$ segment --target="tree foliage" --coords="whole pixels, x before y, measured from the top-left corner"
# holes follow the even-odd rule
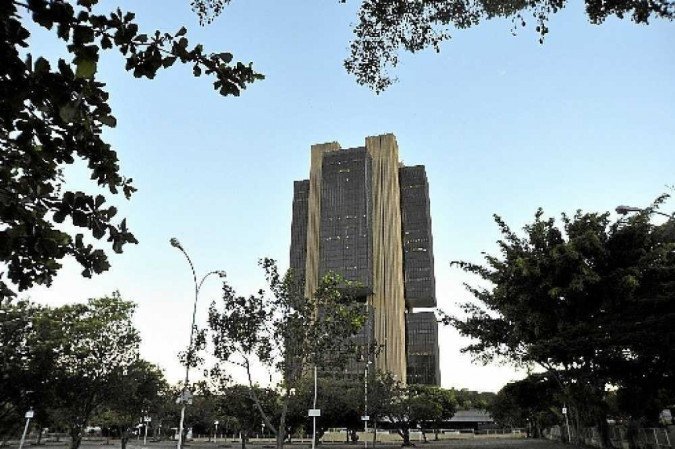
[[[107,381],[108,393],[101,411],[99,411],[93,421],[99,421],[104,420],[108,427],[116,428],[116,432],[120,437],[121,449],[125,449],[133,428],[140,422],[141,418],[155,412],[163,398],[168,386],[160,369],[151,363],[139,359],[134,361],[129,366],[116,368]]]
[[[415,429],[419,426],[423,432],[426,427],[438,428],[442,422],[449,420],[454,416],[458,405],[453,391],[426,385],[407,385],[396,379],[388,373],[380,373],[372,384],[369,395],[369,409],[371,417],[380,420],[384,420],[394,426],[403,440],[402,446],[411,446],[410,435],[410,429]]]
[[[577,422],[595,419],[599,426],[605,424],[606,406],[604,399],[607,384],[615,385],[623,393],[639,390],[643,401],[653,405],[630,411],[631,418],[654,420],[659,398],[675,398],[675,351],[671,343],[675,338],[675,224],[673,217],[659,226],[651,222],[650,216],[668,196],[664,195],[644,211],[629,218],[611,222],[608,214],[578,212],[572,217],[562,216],[562,228],[552,219],[544,219],[540,209],[535,216],[535,222],[524,227],[525,237],[518,236],[499,217],[495,217],[503,236],[499,243],[501,256],[485,255],[485,265],[461,262],[452,263],[479,276],[485,282],[483,287],[466,286],[477,301],[464,304],[465,317],[448,319],[464,335],[474,340],[466,349],[485,362],[501,357],[518,365],[540,365],[558,384],[573,408]]]
[[[362,381],[347,379],[343,379],[329,375],[325,375],[318,378],[317,389],[317,408],[321,410],[321,416],[317,420],[317,436],[319,440],[329,428],[346,428],[348,432],[347,437],[363,427],[361,419],[364,403],[364,386]],[[289,427],[293,428],[300,425],[305,429],[312,429],[312,419],[307,417],[307,410],[313,408],[314,384],[313,379],[308,376],[302,379],[297,385],[294,396],[289,409],[289,416],[296,419],[289,419]]]
[[[304,297],[304,285],[289,272],[284,276],[280,275],[273,259],[264,259],[260,263],[265,271],[271,295],[262,290],[247,297],[238,295],[226,282],[223,287],[223,297],[221,305],[212,304],[209,313],[209,326],[213,334],[214,353],[218,360],[239,363],[245,368],[248,376],[251,395],[268,429],[277,436],[277,446],[281,447],[285,439],[287,410],[291,392],[308,369],[313,366],[329,369],[337,368],[356,354],[351,339],[365,323],[364,307],[347,294],[352,284],[336,275],[327,275],[322,278],[315,294],[309,298]],[[279,421],[274,424],[261,407],[256,397],[251,376],[251,362],[256,359],[280,373],[282,377],[281,387],[284,391]]]
[[[450,29],[465,29],[473,27],[484,21],[499,18],[511,19],[513,25],[512,32],[518,27],[525,27],[529,21],[534,22],[541,44],[549,31],[548,24],[550,17],[564,9],[569,3],[565,0],[401,0],[365,0],[361,3],[357,23],[354,28],[354,38],[350,45],[350,55],[345,62],[346,70],[356,77],[358,83],[367,86],[380,93],[394,82],[389,70],[397,66],[401,51],[414,53],[429,48],[439,52],[441,42],[451,39]],[[675,15],[675,2],[668,0],[647,1],[635,0],[608,1],[603,0],[585,0],[586,15],[592,24],[601,24],[609,17],[628,18],[637,24],[647,24],[653,17],[672,20]]]
[[[450,39],[452,29],[462,30],[473,27],[487,20],[506,19],[511,21],[513,35],[519,27],[525,27],[532,22],[542,44],[549,31],[548,23],[552,16],[562,11],[568,4],[568,0],[362,0],[353,30],[354,37],[350,44],[350,54],[343,64],[348,72],[355,76],[358,83],[369,87],[379,93],[396,81],[390,71],[398,65],[400,52],[414,53],[430,48],[439,53],[441,43]],[[671,0],[656,0],[652,1],[638,0],[585,0],[585,12],[591,24],[601,24],[609,17],[628,19],[638,24],[648,24],[653,18],[671,20],[675,15],[675,2]],[[211,22],[230,0],[192,0],[193,9],[198,13],[202,22]]]
[[[213,87],[223,96],[237,95],[250,83],[262,77],[248,64],[233,61],[233,55],[226,52],[207,53],[201,44],[190,46],[184,27],[174,33],[156,32],[147,34],[140,31],[134,13],[120,10],[99,12],[98,0],[8,0],[0,3],[0,135],[0,263],[6,264],[6,279],[0,279],[0,297],[12,296],[15,288],[22,291],[36,284],[50,285],[64,257],[71,256],[83,267],[82,274],[87,277],[108,270],[109,263],[105,252],[87,241],[87,235],[108,241],[114,252],[122,252],[124,244],[137,242],[124,219],[114,222],[118,209],[107,204],[105,195],[67,190],[64,167],[79,160],[86,164],[94,182],[114,195],[120,192],[128,199],[135,190],[131,179],[121,175],[117,153],[102,137],[103,129],[115,127],[117,122],[108,103],[109,95],[97,75],[99,57],[106,50],[118,50],[126,60],[125,68],[136,77],[154,78],[159,71],[178,62],[192,65],[195,77],[204,74],[214,77]],[[29,29],[33,25],[53,32],[56,40],[62,42],[70,58],[53,61],[32,52]],[[68,222],[85,233],[72,233],[60,225]]]
[[[235,384],[222,387],[218,392],[217,408],[219,419],[221,419],[221,432],[239,432],[241,435],[241,448],[245,449],[248,438],[257,430],[260,429],[263,422],[263,418],[256,408],[256,405],[252,397],[250,390],[251,386]],[[277,417],[278,405],[277,401],[278,395],[273,390],[260,388],[255,386],[255,396],[260,402],[260,406],[268,415]]]
[[[88,300],[85,304],[72,304],[54,308],[37,306],[26,302],[3,301],[1,333],[3,337],[3,351],[16,354],[3,360],[0,375],[3,383],[12,382],[11,387],[3,388],[0,398],[3,410],[20,417],[30,405],[36,412],[36,420],[44,427],[51,416],[59,416],[69,431],[72,440],[71,447],[77,449],[84,429],[99,408],[120,392],[114,389],[122,372],[138,363],[139,336],[131,321],[135,305],[122,299],[116,292],[112,296]],[[18,338],[6,338],[10,332],[15,332]]]
[[[541,437],[543,429],[559,423],[561,419],[561,411],[564,403],[560,401],[560,389],[556,381],[549,376],[535,374],[516,382],[507,383],[496,395],[489,408],[491,415],[500,426],[516,428],[527,428],[530,435],[536,438]]]

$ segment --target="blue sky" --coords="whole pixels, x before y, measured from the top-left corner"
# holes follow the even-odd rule
[[[119,289],[125,298],[139,302],[137,321],[143,337],[143,356],[163,366],[172,381],[181,377],[175,354],[187,344],[191,306],[191,282],[184,259],[167,241],[174,236],[180,239],[201,271],[225,269],[232,284],[244,294],[265,285],[256,260],[267,255],[288,266],[292,181],[308,177],[310,144],[338,140],[344,148],[362,145],[366,136],[390,132],[396,134],[404,163],[426,165],[430,188],[439,305],[452,312],[467,296],[460,285],[467,278],[449,266],[449,260],[479,260],[481,251],[494,251],[498,233],[491,214],[501,214],[514,229],[530,221],[538,206],[553,215],[578,209],[606,211],[622,204],[644,206],[675,182],[675,29],[672,23],[657,21],[646,27],[611,18],[602,27],[589,24],[578,1],[552,19],[544,46],[530,27],[511,37],[509,21],[488,22],[470,30],[452,31],[453,39],[443,44],[441,53],[405,54],[395,72],[400,81],[380,96],[361,86],[343,68],[358,2],[279,0],[235,1],[210,26],[200,27],[186,0],[124,2],[119,6],[136,12],[142,30],[175,30],[185,24],[192,42],[202,42],[209,51],[232,51],[236,60],[251,61],[267,78],[250,86],[239,98],[221,97],[211,87],[210,78],[192,78],[190,67],[175,66],[151,80],[139,80],[124,71],[121,55],[108,51],[99,63],[99,77],[107,83],[118,126],[105,135],[118,152],[124,174],[133,178],[139,190],[130,201],[115,200],[141,244],[111,257],[112,271],[91,280],[82,279],[75,264],[68,264],[50,289],[37,288],[27,293],[34,299],[54,304],[81,300]],[[474,365],[458,349],[466,344],[452,329],[440,329],[443,386],[497,391],[506,381],[523,376],[508,367]],[[32,39],[33,51],[55,56],[62,52],[44,32],[36,32]],[[84,171],[78,168],[67,171],[71,187],[93,190]],[[198,316],[203,321],[209,300],[219,297],[215,279],[205,286]],[[103,0],[105,8],[119,3]],[[675,200],[665,210],[675,210]]]

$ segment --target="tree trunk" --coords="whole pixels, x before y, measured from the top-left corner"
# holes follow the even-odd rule
[[[410,433],[408,428],[403,428],[405,429],[398,429],[398,434],[402,437],[403,441],[402,446],[409,447],[407,446],[412,446],[412,444],[410,440]]]
[[[129,438],[129,435],[127,431],[124,431],[121,436],[121,449],[126,449]]]
[[[626,435],[629,445],[629,449],[637,449],[638,447],[639,422],[632,417],[628,421]]]
[[[248,437],[248,431],[244,431],[246,432],[240,432],[241,442],[241,449],[246,449],[246,444]]]
[[[36,445],[40,445],[41,443],[41,441],[44,428],[40,426],[38,428],[38,435],[36,443]]]
[[[571,408],[574,413],[574,423],[575,433],[574,431],[575,436],[574,436],[573,440],[575,444],[580,445],[581,422],[578,408],[575,406],[571,407]],[[572,443],[572,441],[569,442]]]
[[[439,441],[439,432],[438,428],[434,428],[434,441]]]
[[[373,438],[372,445],[373,449],[375,448],[377,441],[377,420],[374,420],[373,423]]]
[[[74,427],[70,429],[71,442],[70,443],[70,449],[79,449],[79,447],[81,443],[82,437],[82,433],[80,428],[78,427]]]
[[[284,398],[279,424],[276,430],[276,449],[283,449],[286,437],[286,416],[288,408],[288,402],[290,394],[287,392]],[[274,431],[274,428],[270,429]]]
[[[600,443],[602,448],[612,448],[612,445],[609,432],[609,427],[607,423],[606,416],[599,416],[598,419],[598,429],[600,437]]]

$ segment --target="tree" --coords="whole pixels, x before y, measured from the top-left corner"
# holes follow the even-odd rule
[[[565,8],[567,2],[563,0],[432,0],[411,1],[407,0],[363,0],[358,15],[358,21],[354,29],[354,39],[350,45],[350,56],[345,62],[346,70],[355,76],[359,84],[368,86],[377,92],[383,91],[394,82],[388,70],[397,66],[400,51],[415,53],[431,47],[439,53],[441,43],[451,38],[448,28],[465,29],[473,27],[483,21],[498,18],[509,18],[513,24],[512,33],[519,26],[526,27],[526,18],[532,17],[541,44],[548,31],[548,19]],[[634,23],[647,24],[653,18],[672,20],[675,15],[675,2],[668,0],[647,1],[637,0],[608,1],[602,0],[585,0],[587,16],[591,23],[600,24],[612,15],[620,18],[629,17]]]
[[[528,427],[528,435],[538,438],[542,436],[542,430],[560,422],[560,413],[563,403],[559,401],[560,391],[556,381],[545,375],[530,375],[525,379],[507,384],[498,392],[489,408],[490,413],[497,423],[504,427]]]
[[[419,427],[426,442],[425,425],[437,429],[441,423],[452,418],[456,410],[457,403],[452,391],[425,385],[406,385],[393,377],[388,373],[380,373],[372,384],[369,395],[369,405],[370,415],[387,421],[396,428],[397,432],[403,440],[402,446],[409,446],[413,445],[410,440],[410,430]]]
[[[230,385],[222,388],[219,392],[217,404],[218,415],[231,424],[229,430],[233,432],[238,431],[241,435],[241,448],[245,449],[249,437],[256,429],[260,429],[263,422],[262,417],[256,408],[256,404],[252,397],[249,386],[245,385]],[[276,415],[276,404],[277,396],[275,392],[271,390],[255,387],[255,396],[258,400],[262,409],[268,414],[274,416]]]
[[[544,220],[542,210],[537,211],[534,223],[525,226],[525,238],[518,237],[499,217],[495,216],[504,238],[499,241],[502,257],[485,255],[486,266],[459,261],[452,263],[481,277],[490,287],[467,287],[477,302],[464,304],[465,318],[447,318],[464,336],[472,337],[475,342],[464,349],[486,362],[498,357],[520,365],[539,365],[556,381],[571,407],[577,426],[584,420],[598,424],[606,445],[608,441],[606,421],[605,386],[611,384],[625,389],[636,384],[642,386],[647,397],[654,398],[659,394],[650,384],[669,389],[673,398],[675,351],[667,342],[675,338],[675,330],[672,325],[675,314],[675,284],[672,280],[675,272],[675,222],[672,218],[662,225],[651,224],[650,216],[669,196],[661,195],[654,204],[635,216],[610,223],[609,214],[577,212],[573,217],[562,215],[563,228],[559,228],[553,219]]]
[[[434,439],[438,441],[438,430],[455,415],[459,404],[454,390],[449,390],[434,386],[426,385],[418,385],[414,387],[421,398],[431,403],[439,404],[438,412],[435,413],[422,419],[422,432],[425,427],[431,427],[434,431]],[[426,434],[424,437],[426,442]]]
[[[321,411],[321,416],[317,421],[317,439],[320,439],[328,428],[345,427],[348,431],[346,437],[348,441],[350,436],[354,437],[357,431],[364,425],[360,418],[364,403],[364,386],[362,381],[336,378],[330,375],[318,377],[317,400],[317,406]],[[313,407],[314,384],[312,378],[305,376],[296,388],[296,395],[290,406],[289,415],[298,417],[305,428],[311,429],[311,420],[307,416],[307,410]]]
[[[126,449],[127,443],[130,437],[130,431],[140,422],[142,417],[149,416],[159,405],[167,385],[162,372],[158,367],[142,359],[138,359],[125,368],[116,368],[107,379],[107,396],[102,409],[93,420],[110,428],[115,428],[121,440],[121,449]]]
[[[327,275],[322,278],[318,289],[312,297],[305,299],[303,284],[290,273],[282,277],[278,272],[275,262],[269,258],[259,262],[264,269],[271,293],[268,297],[263,290],[247,297],[237,295],[226,282],[223,287],[223,301],[220,309],[213,303],[209,312],[209,325],[213,334],[214,354],[222,362],[236,362],[246,370],[251,396],[267,427],[276,437],[277,448],[282,448],[286,435],[286,419],[291,393],[309,367],[336,368],[355,355],[351,339],[365,323],[364,305],[352,299],[348,293],[354,286],[337,275]],[[270,415],[264,411],[256,394],[251,374],[251,361],[255,359],[278,371],[282,376],[279,420],[273,423]]]
[[[485,392],[471,391],[467,389],[456,390],[452,389],[459,407],[465,410],[472,409],[478,409],[487,410],[494,399],[495,394],[491,392]]]
[[[38,385],[28,368],[30,357],[28,343],[30,336],[34,331],[33,326],[33,317],[41,312],[41,307],[28,301],[22,301],[12,302],[0,299],[0,441],[4,441],[18,431],[23,414],[32,405],[32,400],[35,396],[27,392],[34,392]]]
[[[389,71],[397,66],[400,52],[416,53],[429,47],[440,53],[440,43],[451,39],[450,28],[461,30],[473,27],[486,20],[505,18],[511,20],[513,35],[518,27],[526,27],[527,21],[533,20],[541,44],[549,31],[548,22],[550,17],[564,9],[569,3],[565,0],[363,0],[360,5],[357,22],[353,30],[354,38],[350,44],[350,55],[344,62],[345,69],[355,77],[358,83],[369,87],[379,93],[396,81]],[[592,24],[600,25],[609,17],[628,18],[638,24],[648,24],[652,18],[672,20],[675,15],[675,2],[671,0],[646,1],[642,0],[585,0],[586,15]],[[230,0],[192,0],[193,7],[203,22],[212,21]]]
[[[0,98],[0,190],[0,263],[6,266],[6,280],[0,278],[0,298],[14,295],[12,283],[20,292],[36,284],[50,285],[65,256],[72,256],[83,268],[82,275],[88,277],[109,269],[109,263],[105,251],[90,244],[82,233],[72,234],[58,226],[69,218],[75,227],[84,229],[96,239],[106,238],[115,253],[122,252],[124,244],[137,242],[124,220],[114,223],[117,208],[107,205],[105,196],[67,190],[63,169],[77,159],[83,160],[91,172],[91,179],[112,194],[122,193],[128,199],[135,190],[131,179],[121,175],[116,152],[101,136],[104,127],[115,127],[116,120],[108,103],[109,95],[97,75],[97,63],[103,50],[118,49],[126,59],[126,69],[138,77],[154,78],[158,71],[179,61],[193,66],[194,76],[205,74],[215,77],[214,88],[222,95],[237,95],[250,83],[262,78],[250,65],[234,61],[231,53],[206,53],[201,44],[190,47],[184,27],[173,34],[156,31],[150,35],[140,32],[134,13],[117,10],[102,15],[95,7],[99,0],[7,0],[0,3]],[[71,60],[60,59],[55,63],[31,52],[27,22],[55,32],[55,38],[63,42]]]
[[[48,373],[48,387],[53,393],[53,402],[48,406],[62,417],[67,424],[71,439],[71,449],[78,449],[85,428],[97,410],[110,400],[114,392],[111,388],[119,382],[120,371],[133,368],[138,358],[139,335],[132,322],[135,305],[122,299],[116,292],[112,296],[88,300],[86,304],[73,304],[51,309],[34,323],[39,330],[39,341],[30,341],[29,346],[54,353],[53,369]]]

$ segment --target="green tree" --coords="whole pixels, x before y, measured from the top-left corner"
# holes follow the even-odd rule
[[[541,44],[549,31],[548,22],[551,16],[562,11],[570,2],[563,0],[361,0],[358,18],[353,30],[354,38],[350,44],[350,55],[343,64],[348,72],[355,76],[358,83],[369,87],[378,92],[383,91],[395,81],[390,72],[398,64],[400,52],[414,53],[430,48],[439,53],[441,43],[451,38],[450,29],[464,30],[475,26],[486,20],[507,19],[511,21],[513,35],[519,27],[525,28],[529,22],[533,23]],[[675,3],[671,0],[621,0],[617,1],[597,0],[585,0],[585,12],[590,22],[597,25],[602,24],[608,17],[628,18],[637,24],[648,24],[653,18],[671,20],[675,15]],[[229,0],[192,0],[193,7],[203,22],[209,22],[220,13]]]
[[[371,387],[369,395],[369,409],[371,417],[385,420],[395,427],[399,435],[403,440],[402,446],[411,446],[410,435],[410,430],[419,427],[426,442],[425,425],[436,429],[443,422],[452,418],[456,410],[457,403],[452,391],[425,385],[406,385],[393,377],[389,373],[377,376]]]
[[[119,379],[119,373],[134,366],[138,358],[139,335],[132,322],[135,305],[122,299],[117,292],[110,296],[88,300],[86,304],[73,304],[51,309],[36,321],[36,328],[41,329],[39,341],[32,341],[28,344],[36,347],[40,345],[54,353],[53,369],[49,372],[48,386],[53,393],[51,409],[62,417],[67,424],[71,439],[71,449],[78,449],[84,429],[98,410],[119,393],[110,389]]]
[[[468,287],[477,302],[464,304],[465,317],[447,319],[465,336],[473,338],[475,342],[464,348],[486,362],[498,356],[519,365],[539,365],[557,382],[570,406],[577,426],[584,421],[599,425],[604,443],[608,444],[606,417],[605,386],[611,384],[624,388],[640,385],[647,398],[655,399],[659,394],[653,386],[670,389],[672,398],[675,361],[675,352],[667,342],[675,339],[675,329],[672,324],[675,313],[675,284],[672,280],[675,272],[675,222],[672,218],[662,225],[652,224],[650,216],[668,196],[663,194],[652,206],[629,218],[610,222],[608,213],[577,213],[572,217],[563,215],[561,228],[551,219],[543,219],[543,212],[539,209],[532,224],[525,226],[525,238],[518,237],[499,217],[495,217],[504,237],[499,242],[502,257],[485,255],[486,266],[461,261],[452,263],[480,276],[489,287]]]
[[[364,386],[362,381],[336,378],[329,374],[320,376],[317,383],[317,406],[321,411],[321,417],[317,419],[317,438],[320,439],[328,428],[345,427],[348,431],[346,436],[347,440],[357,431],[363,428],[361,418],[364,402]],[[311,420],[307,416],[307,410],[313,407],[314,386],[313,379],[308,376],[302,379],[296,388],[296,394],[288,414],[298,417],[305,428],[312,429]]]
[[[388,71],[397,66],[400,51],[414,53],[429,48],[439,52],[441,43],[451,38],[450,28],[465,29],[473,27],[486,20],[505,18],[512,20],[512,33],[519,27],[525,27],[528,21],[534,22],[541,44],[549,31],[548,22],[550,17],[564,9],[568,2],[564,0],[424,0],[419,1],[397,0],[363,0],[358,13],[358,21],[354,28],[354,38],[350,45],[351,53],[345,64],[347,71],[354,75],[358,83],[368,86],[377,92],[384,90],[395,81]],[[638,0],[608,1],[602,0],[585,0],[585,8],[589,21],[594,24],[602,24],[608,17],[629,18],[637,24],[647,24],[653,18],[672,20],[675,15],[675,2],[668,0],[646,1]]]
[[[158,367],[139,358],[126,367],[114,369],[107,379],[107,387],[106,398],[102,405],[102,409],[92,421],[115,429],[121,440],[121,449],[125,449],[129,440],[131,431],[140,421],[142,417],[149,416],[158,408],[167,385],[162,372]]]
[[[0,441],[3,441],[16,433],[19,429],[23,414],[33,403],[34,395],[27,392],[34,392],[39,385],[29,367],[31,359],[29,344],[30,336],[34,333],[33,318],[41,312],[41,307],[28,301],[20,301],[12,302],[0,299]]]
[[[434,439],[438,441],[438,430],[455,415],[458,407],[458,401],[454,390],[450,390],[428,385],[418,385],[414,387],[421,398],[431,403],[438,404],[438,413],[435,413],[422,419],[422,429],[430,427],[434,430]],[[426,442],[426,434],[424,437]]]
[[[541,437],[543,429],[561,422],[561,409],[563,404],[560,400],[560,389],[554,379],[544,375],[530,375],[525,379],[507,384],[498,392],[489,408],[491,415],[500,426],[513,428],[522,427],[528,428],[528,433],[535,438]]]
[[[109,104],[109,95],[97,74],[99,57],[105,50],[116,49],[125,57],[127,70],[137,77],[154,78],[158,71],[179,62],[192,65],[194,76],[210,75],[215,78],[213,86],[222,95],[238,95],[249,83],[262,78],[249,64],[234,62],[232,54],[224,52],[207,53],[201,44],[190,46],[184,27],[172,34],[158,31],[147,34],[140,31],[133,13],[119,10],[102,13],[97,6],[98,0],[5,0],[0,3],[0,98],[0,224],[0,262],[6,267],[0,280],[0,298],[15,295],[13,289],[24,290],[36,284],[50,285],[65,256],[72,256],[83,268],[82,275],[88,277],[107,270],[110,265],[105,252],[88,242],[84,233],[71,233],[58,226],[67,219],[96,239],[107,239],[114,252],[121,252],[125,244],[137,242],[124,220],[113,222],[118,210],[113,206],[107,206],[105,196],[67,190],[63,169],[78,158],[88,165],[92,180],[112,194],[120,192],[128,199],[135,190],[130,179],[121,175],[116,151],[102,139],[103,128],[117,125]],[[54,39],[62,42],[69,58],[54,62],[32,52],[29,27],[36,26],[55,32]]]
[[[487,410],[490,406],[494,398],[495,394],[491,392],[485,392],[471,391],[467,389],[453,390],[453,392],[460,408],[465,410],[472,409],[478,409]]]
[[[218,415],[223,421],[229,425],[229,432],[239,432],[241,435],[241,445],[242,449],[246,449],[246,444],[249,438],[256,430],[260,429],[263,422],[262,415],[258,412],[256,402],[253,400],[249,385],[237,385],[224,386],[219,391],[217,405]],[[255,396],[260,403],[260,407],[269,415],[276,416],[277,410],[277,394],[272,390],[253,387],[255,390]],[[221,427],[224,432],[227,429]]]
[[[209,314],[209,325],[212,332],[215,356],[222,362],[233,361],[243,366],[247,374],[252,398],[267,427],[276,437],[277,448],[281,448],[286,438],[286,419],[291,394],[310,367],[336,368],[355,355],[351,348],[351,339],[364,324],[363,304],[354,300],[346,293],[350,290],[351,284],[338,276],[328,275],[321,279],[318,289],[312,297],[305,298],[303,283],[293,278],[291,273],[281,277],[273,260],[265,259],[260,262],[265,271],[272,295],[268,295],[262,290],[248,297],[238,296],[226,282],[220,311],[213,303]],[[255,359],[278,371],[282,376],[279,420],[273,423],[271,416],[263,410],[256,395],[251,374],[251,361]]]

